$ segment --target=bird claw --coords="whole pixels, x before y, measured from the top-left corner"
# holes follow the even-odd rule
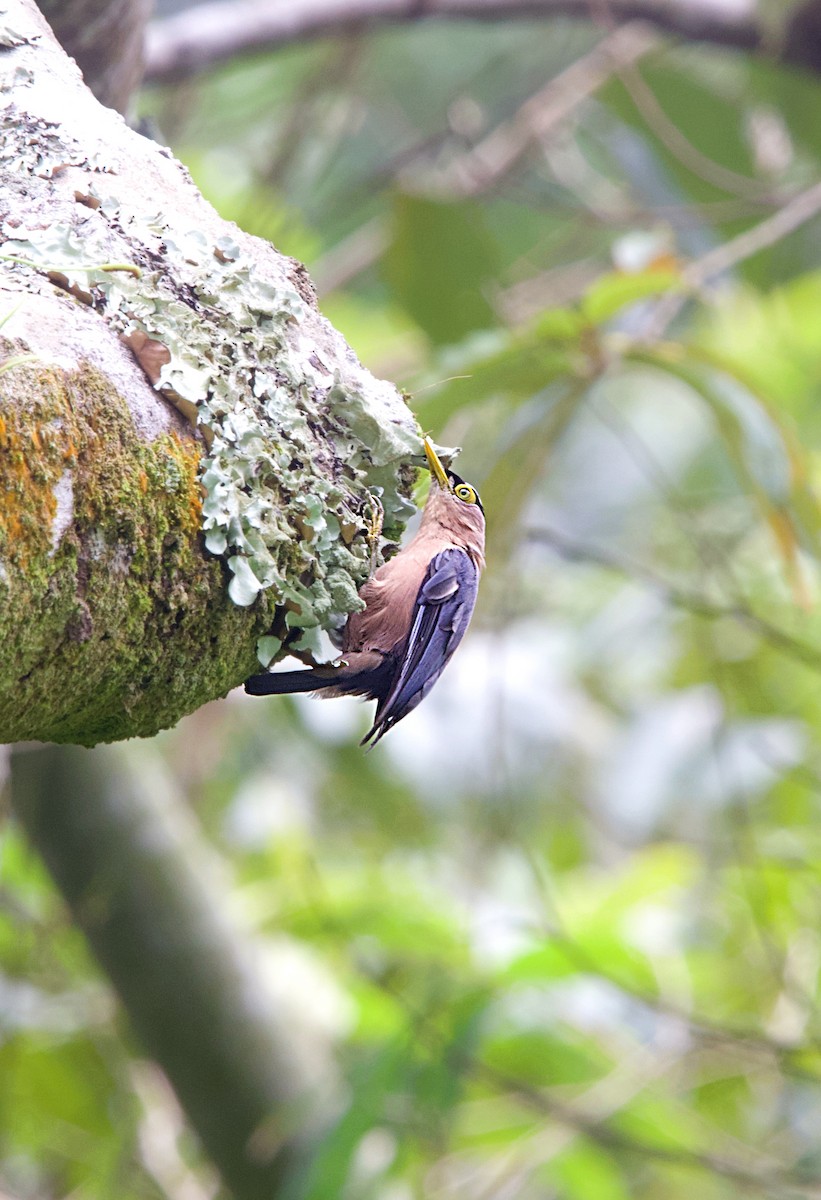
[[[370,512],[366,518],[365,530],[370,552],[370,574],[372,575],[376,567],[377,554],[384,521],[384,507],[379,497],[372,490],[369,494],[370,504]]]

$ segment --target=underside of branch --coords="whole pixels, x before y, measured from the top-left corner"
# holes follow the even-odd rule
[[[179,163],[94,100],[30,0],[16,0],[0,23],[0,86],[5,104],[0,122],[0,579],[0,741],[39,739],[85,743],[153,733],[231,687],[285,648],[307,656],[318,650],[317,635],[360,606],[356,591],[372,565],[366,525],[378,488],[388,536],[397,533],[412,507],[407,498],[420,445],[414,419],[394,387],[371,377],[316,309],[313,290],[301,266],[221,219],[204,201]]]

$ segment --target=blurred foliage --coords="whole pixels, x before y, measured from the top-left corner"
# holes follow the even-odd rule
[[[347,1083],[347,1102],[303,1186],[303,1197],[637,1200],[817,1195],[821,1182],[821,932],[821,645],[818,478],[821,441],[821,221],[813,215],[784,236],[768,237],[768,221],[820,177],[818,81],[713,49],[660,45],[573,103],[497,171],[489,156],[533,94],[590,51],[600,34],[554,22],[487,26],[432,23],[263,55],[144,98],[144,107],[219,210],[308,263],[326,312],[369,366],[410,390],[421,421],[442,443],[464,445],[461,471],[480,487],[489,520],[489,565],[472,634],[432,696],[371,755],[355,747],[367,715],[353,703],[231,696],[138,751],[176,779],[235,874],[237,899],[262,940],[289,938],[321,968],[302,1000],[329,1013]],[[3,834],[0,903],[0,1187],[16,1197],[207,1197],[216,1188],[161,1078],[140,1060],[106,987],[13,824]],[[750,229],[760,232],[718,278],[694,276],[686,264]]]

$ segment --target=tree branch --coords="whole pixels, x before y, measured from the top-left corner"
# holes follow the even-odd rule
[[[692,294],[700,291],[708,284],[734,267],[780,241],[817,216],[821,210],[821,183],[816,183],[792,197],[773,213],[732,239],[711,249],[700,258],[690,262],[681,270],[682,292],[662,297],[651,310],[650,314],[641,331],[642,340],[650,343],[659,341]]]
[[[494,128],[466,152],[456,155],[443,166],[421,173],[417,167],[407,171],[406,186],[449,198],[473,197],[488,192],[508,174],[533,146],[545,141],[586,100],[602,87],[613,75],[659,46],[659,39],[646,25],[633,23],[616,29],[601,39],[588,53],[572,63],[526,100],[510,118]]]
[[[275,964],[229,914],[231,900],[220,862],[203,842],[187,810],[147,768],[142,754],[139,777],[120,748],[50,747],[19,749],[12,757],[12,802],[15,814],[51,872],[74,917],[122,999],[138,1039],[165,1071],[204,1147],[237,1200],[271,1200],[302,1167],[312,1140],[335,1111],[336,1079],[325,1030],[312,1027],[301,996],[284,1001],[283,988],[270,986]]]
[[[412,456],[422,448],[412,415],[394,387],[368,375],[339,334],[319,315],[312,286],[301,265],[220,219],[169,154],[127,128],[119,116],[93,100],[31,0],[11,0],[0,20],[0,74],[6,103],[0,121],[0,640],[0,740],[101,741],[151,734],[240,682],[284,645],[308,656],[318,647],[317,632],[360,605],[356,590],[369,573],[371,556],[363,521],[373,485],[381,488],[387,531],[395,536],[411,510]]]
[[[211,0],[171,17],[156,20],[149,25],[146,49],[146,81],[157,82],[190,75],[240,54],[284,45],[292,42],[357,32],[379,26],[433,18],[493,22],[517,19],[534,20],[564,17],[588,21],[596,5],[587,0],[296,0],[286,5],[277,0]],[[763,51],[766,43],[761,25],[750,13],[714,0],[712,4],[694,4],[684,0],[608,0],[608,15],[619,24],[645,20],[665,32],[693,41],[702,41],[746,51]]]
[[[39,0],[39,6],[58,40],[69,55],[74,58],[81,70],[86,84],[101,103],[126,114],[132,96],[140,84],[144,70],[143,47],[145,32],[153,6],[152,0]]]

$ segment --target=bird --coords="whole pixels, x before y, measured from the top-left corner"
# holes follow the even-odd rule
[[[373,746],[420,703],[437,681],[464,636],[474,610],[480,577],[485,565],[485,513],[476,489],[443,464],[427,436],[422,443],[432,479],[418,531],[405,547],[375,571],[358,592],[365,608],[349,615],[343,634],[341,657],[334,662],[302,670],[258,673],[245,680],[245,692],[256,695],[314,692],[323,697],[353,695],[378,701],[372,725],[359,744]]]

